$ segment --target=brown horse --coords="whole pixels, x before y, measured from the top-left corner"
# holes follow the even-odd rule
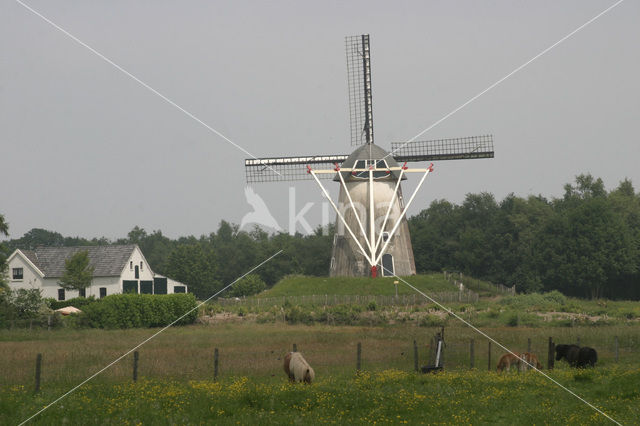
[[[505,370],[509,372],[512,365],[513,365],[519,368],[521,359],[521,355],[517,352],[511,353],[510,352],[502,355],[499,360],[497,366],[497,372],[499,373]]]
[[[531,367],[531,366],[535,366],[535,368],[539,370],[543,368],[539,361],[537,356],[532,353],[526,352],[522,354],[521,359],[525,361],[526,362],[521,362],[520,367],[521,365],[521,370],[524,371]]]
[[[536,355],[532,353],[527,352],[521,353],[514,352],[512,353],[506,353],[502,355],[498,362],[497,369],[498,372],[506,371],[510,371],[511,366],[517,367],[518,371],[525,371],[533,366],[538,369],[542,369],[542,366],[539,361]]]

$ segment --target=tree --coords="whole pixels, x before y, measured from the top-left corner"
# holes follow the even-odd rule
[[[91,285],[93,275],[94,267],[89,265],[88,251],[84,250],[75,253],[69,258],[65,260],[65,271],[59,282],[60,286],[68,290],[78,290],[85,289]]]
[[[165,270],[166,275],[188,285],[189,292],[194,294],[199,300],[204,300],[210,297],[223,287],[218,278],[216,259],[212,249],[198,242],[190,244],[182,244],[175,248],[167,258]]]
[[[0,292],[4,290],[8,290],[8,286],[5,280],[7,265],[6,261],[7,251],[4,243],[0,243]],[[0,235],[9,236],[8,230],[9,230],[8,224],[5,220],[4,215],[0,214]]]
[[[236,297],[248,296],[262,292],[266,289],[266,285],[262,279],[256,274],[250,274],[232,286],[230,294],[231,296]]]
[[[8,236],[9,235],[8,230],[8,224],[5,219],[4,216],[5,215],[0,214],[0,235]]]

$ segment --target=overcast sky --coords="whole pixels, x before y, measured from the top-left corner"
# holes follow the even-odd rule
[[[344,36],[367,33],[371,36],[374,125],[376,142],[388,150],[391,142],[409,139],[614,3],[610,0],[542,1],[403,1],[399,2],[287,1],[260,2],[160,1],[25,1],[29,5],[256,156],[339,154],[350,153]],[[36,226],[67,235],[122,237],[136,224],[150,231],[158,228],[171,237],[207,234],[223,219],[237,223],[253,209],[245,202],[243,153],[14,1],[0,0],[0,208],[15,239]],[[500,200],[507,194],[561,196],[563,185],[582,172],[603,178],[609,190],[627,176],[640,188],[638,121],[640,117],[640,1],[627,0],[424,135],[421,139],[494,134],[496,159],[438,162],[411,209],[413,215],[440,197],[460,203],[467,193],[490,191]],[[260,184],[254,187],[283,228],[288,228],[289,186],[295,186],[297,208],[314,201],[316,208],[305,216],[312,225],[320,223],[320,193],[313,182]],[[407,183],[405,193],[412,189],[415,179]]]

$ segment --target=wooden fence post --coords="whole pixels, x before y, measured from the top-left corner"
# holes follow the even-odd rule
[[[528,338],[527,341],[527,352],[530,353],[531,353],[531,338]]]
[[[133,381],[135,382],[137,381],[138,373],[139,351],[134,351],[133,370]]]
[[[554,359],[555,353],[555,345],[552,339],[552,337],[549,337],[548,350],[548,369],[550,370],[554,368],[554,364],[555,358]]]
[[[615,349],[615,362],[618,363],[619,359],[619,345],[618,336],[616,336],[614,337]]]
[[[474,346],[474,339],[471,339],[470,342],[470,367],[472,370],[475,366]]]
[[[295,342],[293,345],[293,352],[297,352],[297,346]]]
[[[489,341],[488,344],[488,370],[490,371],[492,370],[491,357],[491,341]]]
[[[219,370],[219,352],[218,348],[215,348],[214,351],[214,381],[217,381]]]
[[[40,391],[41,377],[42,353],[38,353],[37,356],[36,360],[35,381],[35,391],[36,393]]]
[[[358,342],[357,347],[357,360],[356,371],[358,374],[361,370],[361,344],[362,343]]]
[[[417,373],[419,371],[418,362],[418,346],[416,340],[414,340],[413,343],[414,364],[414,369]]]

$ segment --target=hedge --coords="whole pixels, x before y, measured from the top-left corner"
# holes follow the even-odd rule
[[[148,327],[159,327],[168,325],[191,310],[192,311],[175,324],[178,325],[191,324],[197,319],[196,300],[193,294],[184,294],[155,295],[141,294],[118,294],[105,297],[95,303],[87,304],[83,310],[84,314],[80,316],[81,325],[97,328],[125,328]]]
[[[82,310],[84,306],[93,303],[97,301],[93,295],[88,297],[80,297],[68,299],[63,301],[59,301],[53,298],[49,298],[45,299],[45,301],[51,309],[56,310],[64,307],[71,306],[75,307]]]

